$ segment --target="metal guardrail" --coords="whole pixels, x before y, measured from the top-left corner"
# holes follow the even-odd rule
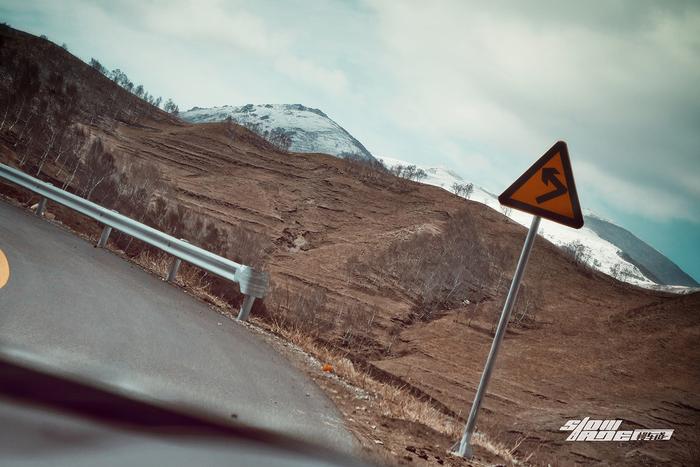
[[[0,163],[0,178],[29,190],[42,197],[35,212],[42,217],[48,200],[60,204],[85,216],[100,222],[104,227],[97,246],[104,247],[112,230],[113,229],[133,237],[166,252],[174,257],[167,280],[174,281],[181,261],[184,261],[230,281],[238,283],[241,292],[245,297],[238,316],[238,320],[246,320],[256,298],[263,298],[266,293],[269,279],[267,273],[258,271],[248,266],[239,264],[184,241],[175,238],[158,230],[138,222],[128,217],[106,208],[30,176],[19,170]]]

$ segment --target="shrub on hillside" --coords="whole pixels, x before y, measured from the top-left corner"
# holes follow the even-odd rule
[[[352,273],[357,274],[371,273],[381,278],[381,282],[392,284],[414,299],[415,306],[415,315],[420,319],[430,319],[436,312],[460,306],[467,298],[474,300],[484,295],[484,290],[493,285],[497,268],[494,266],[501,263],[493,259],[498,253],[487,250],[467,210],[461,210],[454,214],[439,233],[425,231],[416,233],[407,238],[395,241],[386,249],[378,254],[362,258],[354,257],[348,263]]]

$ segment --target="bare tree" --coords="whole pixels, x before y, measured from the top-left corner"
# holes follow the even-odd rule
[[[10,73],[5,95],[2,103],[4,108],[3,118],[0,122],[0,132],[5,128],[10,133],[20,120],[22,120],[27,112],[31,111],[32,103],[40,88],[41,84],[39,77],[39,69],[36,64],[25,59],[20,59],[14,65],[9,67]],[[6,57],[13,61],[15,57]]]
[[[117,84],[121,86],[128,81],[128,78],[126,74],[119,69],[114,69],[110,74],[110,78]]]
[[[416,180],[418,181],[427,178],[427,173],[421,168],[419,168],[415,165],[406,165],[398,164],[393,166],[388,169],[390,173],[398,177],[403,178],[409,180]]]
[[[341,154],[346,164],[348,172],[355,177],[365,182],[374,183],[378,183],[387,179],[388,171],[382,160],[368,159],[355,154]]]
[[[93,68],[101,73],[101,74],[106,75],[108,74],[108,70],[96,59],[95,58],[91,58],[89,65]]]
[[[114,174],[115,170],[115,163],[114,158],[110,152],[106,151],[101,140],[98,138],[92,141],[88,149],[80,182],[85,198],[89,200],[97,187]]]
[[[451,190],[457,195],[469,199],[473,191],[474,186],[473,183],[464,183],[454,182],[451,187]]]
[[[519,327],[530,327],[535,324],[538,310],[542,305],[544,301],[542,290],[529,284],[522,284],[519,290],[515,305],[509,323]],[[496,322],[494,320],[494,326],[493,330],[495,331]]]
[[[483,296],[485,290],[491,288],[499,269],[496,265],[501,264],[500,259],[487,249],[480,236],[468,211],[463,210],[453,214],[441,232],[437,234],[430,232],[420,232],[407,239],[399,240],[393,243],[383,252],[363,259],[351,258],[348,262],[349,271],[353,274],[367,275],[368,271],[398,285],[407,295],[414,298],[415,308],[415,316],[420,319],[429,319],[438,311],[460,306],[465,299]]]
[[[77,86],[73,83],[65,84],[62,77],[53,79],[54,83],[52,112],[46,112],[43,117],[48,128],[44,133],[49,135],[47,140],[44,144],[43,151],[37,163],[36,176],[40,174],[47,158],[52,151],[56,152],[60,155],[66,145],[74,142],[69,128],[73,121],[77,108],[76,104],[78,91]]]
[[[276,147],[284,151],[289,151],[292,143],[292,132],[286,130],[282,128],[274,128],[265,138]]]
[[[574,240],[563,247],[570,255],[573,260],[578,264],[583,265],[587,265],[591,257],[591,253],[590,249],[586,246],[579,240]]]
[[[463,196],[468,199],[470,199],[471,195],[473,192],[474,187],[473,183],[468,183],[464,185],[463,192]]]
[[[179,111],[179,109],[177,105],[171,98],[168,98],[164,105],[163,110],[174,115],[178,115]]]

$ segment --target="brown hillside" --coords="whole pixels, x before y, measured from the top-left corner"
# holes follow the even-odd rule
[[[397,179],[387,174],[326,155],[282,153],[249,131],[230,123],[189,125],[141,101],[62,49],[46,41],[5,27],[0,30],[2,111],[18,122],[10,129],[7,121],[0,130],[0,160],[81,193],[96,166],[90,159],[108,153],[113,174],[138,166],[155,170],[160,183],[144,202],[148,212],[175,213],[177,206],[215,220],[220,232],[230,228],[256,238],[234,253],[263,265],[271,274],[274,290],[252,313],[300,327],[385,378],[408,385],[446,412],[462,416],[468,411],[526,230],[489,207],[462,199],[442,189]],[[699,461],[700,385],[700,294],[678,297],[632,287],[576,264],[560,250],[540,237],[533,251],[519,302],[480,416],[479,430],[498,435],[508,445],[527,435],[517,452],[544,464],[606,463],[612,465],[692,464]],[[673,441],[637,443],[567,443],[559,428],[566,420],[585,417],[625,419],[624,427],[676,428]],[[49,140],[51,133],[75,134],[61,141],[74,162],[55,156],[62,148]],[[204,238],[185,229],[179,233],[200,244]],[[106,191],[94,200],[107,204],[114,201]],[[114,206],[124,213],[129,203]]]

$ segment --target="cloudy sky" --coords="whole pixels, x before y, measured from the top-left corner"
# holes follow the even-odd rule
[[[297,103],[320,108],[354,135],[377,157],[392,157],[421,164],[445,166],[498,194],[559,138],[568,142],[582,205],[635,232],[700,281],[700,2],[627,0],[474,2],[466,1],[276,1],[0,0],[0,19],[19,29],[46,36],[86,61],[94,56],[109,68],[119,68],[152,93],[173,98],[182,108],[251,103]]]

